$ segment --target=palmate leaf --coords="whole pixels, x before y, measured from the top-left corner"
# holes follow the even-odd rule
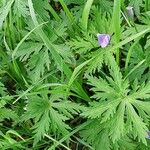
[[[33,97],[32,96],[30,100],[29,98],[29,101],[27,105],[27,111],[23,117],[23,120],[29,120],[30,118],[34,118],[35,120],[35,125],[31,128],[34,129],[33,133],[35,134],[34,137],[34,144],[35,144],[42,139],[41,138],[44,136],[44,133],[48,133],[48,131],[56,134],[56,135],[62,133],[60,134],[65,134],[69,132],[67,132],[67,128],[68,126],[63,122],[69,119],[61,114],[60,114],[51,107],[50,102],[49,100],[41,98],[37,96]]]
[[[32,126],[33,131],[34,135],[34,144],[41,140],[45,133],[51,133],[55,135],[64,135],[68,134],[70,129],[71,129],[68,124],[64,123],[71,118],[73,118],[73,114],[77,114],[76,115],[84,108],[79,105],[70,101],[65,101],[60,97],[59,96],[54,94],[49,98],[43,94],[44,95],[37,96],[39,95],[31,96],[30,96],[28,101],[27,102],[26,112],[25,113],[22,118],[23,118],[22,121],[27,121],[32,118],[33,120],[34,118],[34,126]]]
[[[90,123],[82,130],[80,132],[81,137],[91,145],[96,150],[113,150],[111,149],[120,150],[133,150],[135,149],[137,145],[133,143],[131,139],[127,137],[127,136],[117,142],[113,143],[112,142],[109,135],[109,130],[107,128],[107,123],[104,123],[100,124],[101,119],[91,119],[93,120],[89,120],[86,122],[90,121]]]
[[[142,121],[144,120],[139,116],[138,115],[133,106],[129,103],[126,104],[127,108],[128,118],[130,120],[127,120],[131,123],[132,123],[134,131],[133,129],[133,134],[134,132],[133,136],[135,137],[138,137],[138,140],[143,142],[146,146],[147,143],[146,140],[148,128],[146,125],[148,125]]]
[[[149,117],[150,116],[146,115],[150,113],[150,105],[148,105],[150,102],[148,101],[150,97],[150,82],[147,83],[137,87],[141,87],[135,90],[133,89],[129,89],[130,85],[128,81],[124,79],[113,57],[114,56],[108,55],[107,57],[109,66],[109,70],[111,77],[106,75],[105,79],[104,79],[100,77],[99,78],[91,76],[92,75],[88,76],[87,77],[89,83],[92,87],[91,89],[94,93],[95,94],[91,97],[96,99],[97,101],[96,103],[95,101],[90,103],[90,107],[81,114],[84,116],[93,119],[99,119],[99,124],[103,124],[106,123],[104,127],[103,125],[101,130],[102,130],[106,128],[108,131],[109,136],[113,143],[120,140],[121,139],[125,136],[129,134],[138,139],[138,141],[142,141],[145,145],[146,144],[146,140],[148,128],[148,121]]]

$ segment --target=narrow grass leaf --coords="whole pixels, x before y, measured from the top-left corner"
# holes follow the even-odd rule
[[[84,8],[82,15],[81,24],[84,30],[86,31],[88,26],[88,21],[90,10],[92,6],[92,4],[94,0],[87,0],[87,1]]]

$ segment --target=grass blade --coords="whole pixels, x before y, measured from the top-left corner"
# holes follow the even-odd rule
[[[58,144],[61,143],[68,139],[69,138],[73,135],[81,130],[92,122],[92,120],[89,121],[84,123],[80,125],[74,130],[68,134],[60,140],[58,142],[60,143],[57,143],[50,147],[48,150],[55,150],[56,147],[60,145]]]
[[[88,20],[91,7],[94,0],[87,0],[87,1],[84,8],[82,15],[81,24],[84,30],[86,31],[88,26]]]
[[[17,45],[12,54],[12,60],[16,59],[14,58],[16,53],[18,49],[22,44],[30,35],[32,33],[37,29],[43,25],[49,22],[45,22],[43,23],[42,23],[38,25],[24,36],[22,39]]]
[[[114,34],[115,38],[115,44],[119,43],[120,42],[121,30],[120,24],[121,22],[120,17],[121,19],[121,0],[114,0],[113,15],[112,19],[113,25],[112,23],[113,29],[113,31],[115,35]],[[120,52],[119,48],[117,48],[116,55],[116,59],[118,66],[120,62]]]
[[[66,14],[70,21],[70,22],[74,22],[74,18],[72,14],[67,7],[67,6],[64,1],[65,0],[59,0],[59,1],[63,8]]]
[[[59,14],[58,16],[56,12],[50,4],[48,8],[50,12],[56,20],[56,21],[60,22],[58,21],[61,21],[61,17],[60,19]]]
[[[119,48],[124,45],[132,41],[133,40],[134,40],[140,37],[150,31],[150,30],[149,26],[147,29],[145,29],[142,31],[131,36],[120,42],[111,48],[110,47],[110,51],[113,51],[117,49],[118,48]]]
[[[56,143],[60,145],[66,149],[67,150],[72,150],[66,146],[53,138],[46,134],[44,134],[44,136]]]
[[[133,72],[143,64],[146,60],[145,59],[141,61],[128,73],[125,77],[124,80],[128,78]]]
[[[77,67],[75,68],[74,72],[73,72],[68,84],[69,87],[71,87],[71,86],[75,80],[82,70],[82,68],[86,66],[89,62],[91,62],[92,59],[88,60],[81,64]]]

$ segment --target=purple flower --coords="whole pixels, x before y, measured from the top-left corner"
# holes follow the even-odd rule
[[[150,131],[148,131],[147,134],[147,138],[150,139]]]
[[[109,34],[97,34],[98,41],[99,45],[103,48],[107,47],[110,42],[111,37],[110,36]]]
[[[134,16],[134,11],[132,6],[128,6],[127,8],[126,6],[127,13],[129,17],[133,18]]]

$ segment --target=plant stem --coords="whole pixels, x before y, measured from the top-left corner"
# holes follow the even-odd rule
[[[49,5],[49,10],[50,12],[53,16],[58,22],[61,21],[61,17],[60,19],[59,14],[58,16],[56,12],[51,5]]]
[[[72,14],[67,7],[67,6],[64,1],[65,0],[59,0],[59,1],[63,8],[67,16],[71,22],[74,22],[74,18]]]
[[[121,30],[120,24],[121,20],[120,21],[121,15],[121,0],[116,0],[114,1],[113,14],[112,20],[113,24],[113,30],[115,34],[115,44],[118,44],[120,42]],[[121,49],[117,48],[116,53],[116,59],[118,66],[120,63],[120,50]]]

